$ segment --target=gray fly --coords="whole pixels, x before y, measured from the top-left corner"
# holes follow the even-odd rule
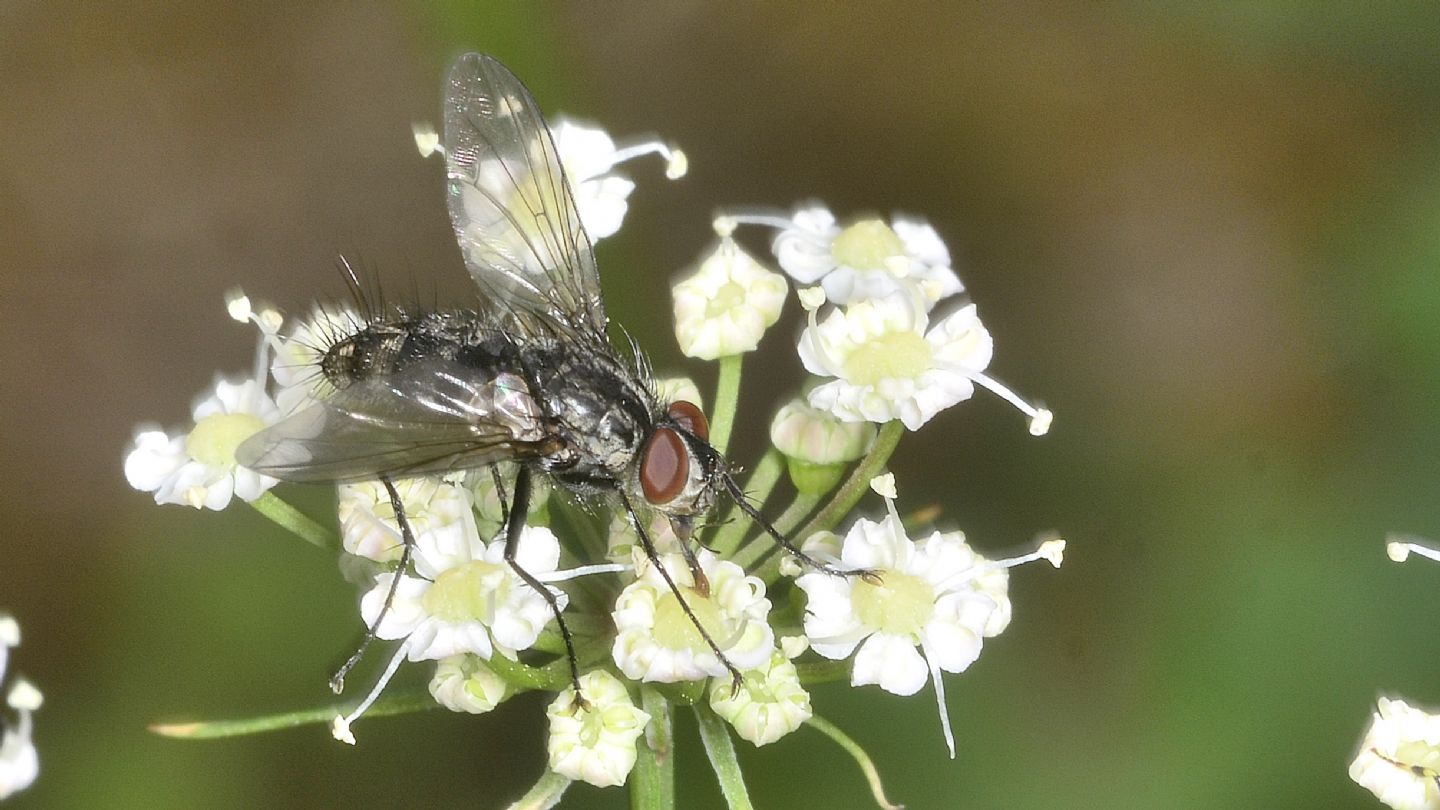
[[[596,262],[548,128],[529,90],[505,67],[490,56],[469,53],[454,63],[445,85],[443,138],[449,214],[467,267],[487,306],[480,310],[366,312],[363,325],[326,346],[318,367],[334,393],[250,438],[237,452],[243,466],[289,482],[339,482],[380,479],[388,491],[405,543],[399,569],[408,568],[415,541],[392,478],[447,473],[518,462],[505,520],[505,557],[518,576],[548,600],[567,647],[572,680],[579,681],[571,634],[551,592],[514,561],[536,474],[586,497],[609,497],[624,510],[645,551],[711,648],[739,683],[739,675],[698,621],[657,555],[636,504],[665,513],[681,541],[700,593],[709,588],[689,546],[694,520],[709,509],[722,489],[779,543],[810,565],[838,574],[803,554],[769,525],[747,501],[724,459],[708,442],[707,420],[692,402],[661,402],[650,384],[643,359],[618,352],[610,340]],[[331,681],[336,691],[375,633],[393,599],[397,576],[384,606],[359,649]]]

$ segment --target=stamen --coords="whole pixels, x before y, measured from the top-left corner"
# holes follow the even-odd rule
[[[944,737],[951,760],[956,758],[955,744],[945,699],[942,672],[924,641],[922,640],[920,645],[922,653],[930,670],[931,677],[934,687]]]
[[[583,576],[604,573],[616,573],[628,570],[623,564],[612,563],[590,565],[564,570],[558,570],[547,574],[537,575],[537,579],[545,583],[565,581]]]
[[[647,154],[659,154],[667,161],[666,176],[670,179],[677,179],[684,176],[688,170],[688,159],[684,152],[677,147],[656,141],[637,144],[618,149],[613,153],[611,162],[612,166]]]
[[[1416,542],[1419,538],[1411,535],[1391,534],[1387,536],[1386,552],[1391,560],[1397,562],[1403,562],[1413,553],[1431,560],[1440,561],[1440,551]]]
[[[1017,557],[993,561],[989,564],[995,567],[1009,568],[1042,559],[1046,560],[1054,567],[1058,569],[1063,561],[1063,552],[1067,542],[1062,538],[1052,538],[1041,543],[1037,550],[1031,553]]]
[[[728,213],[716,218],[717,232],[721,221],[728,223],[732,232],[738,224],[749,224],[770,227],[783,230],[794,227],[795,223],[789,218],[755,212],[749,213]]]
[[[815,286],[798,290],[797,295],[804,309],[811,314],[811,326],[815,326],[814,313],[826,302],[826,295],[823,287]]]
[[[414,122],[412,126],[412,133],[418,150],[423,158],[428,158],[436,154],[445,156],[445,149],[440,143],[440,138],[433,125],[427,122]]]
[[[1030,418],[1029,430],[1032,435],[1041,436],[1047,433],[1053,420],[1053,413],[1047,409],[1033,406],[1026,402],[1017,394],[1003,384],[983,373],[978,373],[971,376],[974,381],[1011,404]]]
[[[248,322],[253,316],[252,306],[249,299],[240,288],[236,287],[226,291],[225,298],[227,311],[231,318],[242,323]]]
[[[378,698],[393,676],[408,652],[408,638],[397,650],[371,691],[359,705],[347,716],[337,716],[331,723],[332,736],[336,739],[354,746],[356,742],[350,727]]]
[[[14,682],[7,696],[7,703],[11,708],[22,712],[39,710],[43,702],[43,694],[27,680],[18,677]]]
[[[0,615],[0,645],[7,647],[15,647],[19,645],[21,639],[19,623],[11,616],[7,614],[5,615]]]

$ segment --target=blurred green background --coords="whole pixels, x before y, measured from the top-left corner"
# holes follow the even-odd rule
[[[998,346],[992,372],[1058,413],[1052,435],[1033,440],[1015,411],[986,395],[946,413],[898,451],[902,504],[939,503],[980,549],[999,555],[1054,527],[1071,541],[1064,569],[1029,568],[1013,577],[1014,625],[947,689],[960,755],[947,760],[929,692],[909,699],[836,685],[815,690],[815,705],[873,752],[893,798],[916,808],[1377,807],[1344,773],[1378,693],[1440,705],[1440,640],[1425,635],[1440,609],[1440,568],[1387,561],[1382,536],[1391,529],[1440,536],[1440,374],[1440,6],[1269,1],[1229,6],[1183,3],[394,4],[7,3],[0,7],[0,293],[6,509],[0,535],[0,606],[20,618],[25,641],[11,661],[47,694],[36,728],[43,773],[15,807],[503,806],[541,773],[542,704],[523,698],[482,719],[440,712],[362,723],[358,749],[335,744],[321,726],[221,742],[175,742],[145,732],[151,720],[245,715],[323,704],[326,677],[357,639],[356,595],[325,554],[290,539],[242,507],[218,515],[155,505],[124,485],[120,463],[137,422],[179,423],[215,373],[247,368],[253,333],[225,318],[221,293],[233,285],[292,310],[343,294],[330,262],[341,251],[427,296],[465,296],[467,284],[445,214],[439,165],[416,157],[409,123],[436,119],[444,67],[463,50],[491,51],[527,81],[547,109],[590,117],[617,134],[657,132],[687,149],[691,175],[669,184],[656,163],[640,165],[625,231],[599,248],[610,310],[666,368],[677,368],[665,283],[705,248],[715,207],[825,199],[839,214],[900,210],[928,216],[945,238]],[[760,807],[866,807],[869,797],[848,759],[810,730],[741,756]],[[740,458],[754,458],[772,409],[798,377],[793,304],[746,378]],[[682,806],[722,806],[691,727],[682,725]],[[625,794],[579,786],[569,807],[625,807]],[[291,493],[323,509],[323,490]]]

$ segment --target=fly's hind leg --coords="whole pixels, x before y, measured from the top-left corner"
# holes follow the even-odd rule
[[[401,578],[408,570],[415,546],[415,539],[398,492],[388,476],[381,476],[379,480],[386,489],[402,536],[403,546],[402,554],[389,587],[382,607],[373,623],[368,627],[364,638],[356,650],[330,679],[330,687],[334,693],[339,694],[343,691],[345,677],[360,660],[376,637],[379,628],[391,609]]]
[[[529,502],[532,490],[530,469],[521,463],[515,481],[513,498],[508,509],[504,553],[504,559],[521,579],[544,598],[553,613],[565,645],[571,677],[577,700],[577,707],[586,707],[579,680],[578,662],[571,633],[566,624],[558,601],[549,588],[522,567],[516,560],[519,543],[529,510]]]

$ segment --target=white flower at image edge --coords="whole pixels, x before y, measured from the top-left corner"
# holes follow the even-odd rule
[[[941,411],[974,395],[975,383],[992,358],[993,339],[978,318],[974,304],[966,305],[930,327],[928,316],[899,295],[872,301],[862,301],[831,312],[818,323],[814,313],[798,344],[799,355],[807,371],[823,378],[836,378],[809,391],[808,402],[844,421],[887,422],[898,418],[909,430],[917,430]]]
[[[143,430],[136,436],[134,449],[127,455],[124,467],[127,480],[135,489],[153,492],[157,503],[187,504],[196,508],[224,509],[234,496],[251,502],[276,484],[278,480],[236,465],[235,450],[248,438],[278,419],[280,414],[276,406],[260,385],[252,380],[236,383],[218,379],[212,392],[197,403],[193,410],[194,426],[185,435],[171,436],[160,430]]]
[[[600,787],[618,786],[624,784],[637,759],[636,743],[651,719],[649,714],[634,705],[624,684],[604,670],[596,670],[580,676],[580,687],[589,705],[577,704],[574,686],[562,691],[548,707],[549,733],[547,744],[549,767],[555,773]]]
[[[413,559],[418,577],[393,573],[380,574],[373,588],[362,598],[361,613],[367,625],[374,625],[395,576],[401,577],[391,606],[376,634],[381,639],[405,639],[405,655],[412,661],[436,659],[468,652],[488,660],[495,651],[509,658],[533,645],[553,614],[543,596],[521,580],[504,558],[504,538],[486,544],[480,539],[472,519],[438,527],[418,537]],[[542,582],[557,571],[560,544],[548,528],[525,526],[519,543],[516,562]],[[568,599],[561,590],[551,589],[563,609]]]
[[[728,670],[712,651],[655,565],[645,564],[636,580],[621,592],[612,615],[617,632],[613,647],[613,659],[624,676],[636,681],[671,682],[699,680],[711,676],[728,678]],[[729,561],[722,560],[703,548],[696,555],[710,586],[708,597],[695,592],[689,568],[679,553],[660,557],[668,573],[685,595],[685,602],[731,664],[741,671],[757,668],[768,661],[774,646],[774,633],[768,623],[770,605],[763,582]]]
[[[724,238],[712,253],[702,261],[696,272],[676,283],[673,289],[676,338],[683,354],[703,361],[754,351],[765,331],[778,320],[788,288],[784,277],[763,267],[729,238]]]
[[[1440,717],[1410,706],[1405,701],[1381,697],[1378,701],[1377,710],[1349,770],[1350,778],[1372,792],[1382,802],[1397,810],[1430,810],[1440,807],[1440,740]]]
[[[39,775],[38,753],[32,738],[32,713],[40,707],[42,700],[40,692],[26,680],[16,678],[12,683],[6,697],[6,705],[18,715],[18,722],[13,727],[0,719],[3,734],[0,738],[0,799],[4,799],[30,786]],[[20,644],[20,628],[14,617],[0,613],[0,682],[4,682],[9,649]]]
[[[896,216],[890,225],[878,219],[863,219],[841,229],[829,209],[817,204],[797,209],[773,241],[772,248],[782,269],[802,284],[821,284],[830,302],[841,305],[903,292],[921,302],[927,309],[941,299],[963,291],[963,286],[952,268],[948,250],[934,229],[922,221]]]

